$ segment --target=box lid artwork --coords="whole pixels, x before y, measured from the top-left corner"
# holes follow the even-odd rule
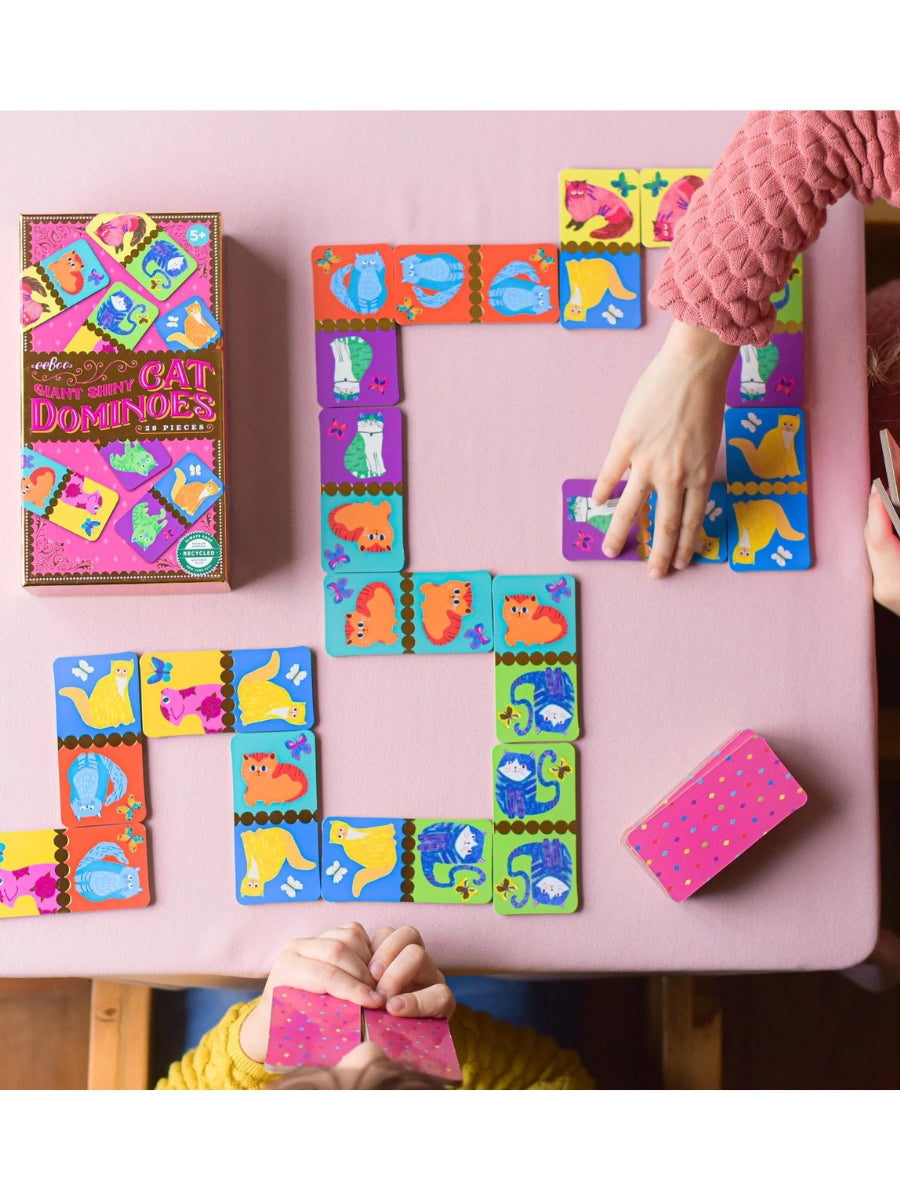
[[[55,589],[198,591],[228,589],[220,214],[102,213],[91,215],[23,215],[21,219],[20,321],[22,336],[22,439],[23,581],[26,587]]]

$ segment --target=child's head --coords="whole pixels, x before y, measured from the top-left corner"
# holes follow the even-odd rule
[[[269,1084],[270,1089],[287,1090],[443,1090],[447,1085],[436,1077],[411,1069],[388,1058],[379,1047],[372,1043],[363,1043],[353,1049],[334,1067],[300,1067],[285,1073]]]

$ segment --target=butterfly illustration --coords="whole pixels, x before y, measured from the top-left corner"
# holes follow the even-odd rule
[[[643,184],[643,188],[650,191],[654,199],[658,197],[663,188],[668,187],[669,180],[662,178],[658,170],[653,179]]]
[[[636,189],[637,185],[627,182],[624,171],[622,171],[617,178],[611,181],[610,186],[614,188],[620,192],[623,198],[627,199],[629,192]]]
[[[80,659],[77,667],[72,668],[72,674],[79,678],[83,681],[87,681],[88,674],[93,673],[94,669],[85,659]]]
[[[397,310],[411,322],[415,321],[416,317],[422,313],[423,309],[414,305],[413,304],[411,297],[406,297],[403,302],[397,305]]]
[[[339,565],[343,563],[349,563],[349,557],[340,545],[336,545],[333,550],[325,550],[324,555],[330,569],[334,569]]]
[[[555,764],[549,767],[550,772],[556,776],[561,782],[567,773],[571,773],[572,767],[564,757],[560,756],[559,761]]]
[[[461,894],[463,901],[466,901],[476,894],[478,889],[472,886],[471,885],[469,880],[464,879],[460,884],[455,887],[455,891]]]
[[[501,883],[495,885],[496,892],[503,898],[507,898],[518,890],[518,885],[512,882],[508,877],[504,877]]]
[[[558,602],[561,598],[571,597],[572,594],[567,582],[563,576],[555,583],[546,583],[546,589],[550,594],[554,602]]]
[[[752,434],[756,432],[759,427],[762,423],[761,419],[757,417],[755,413],[751,412],[747,412],[747,418],[740,421],[741,426],[746,429]]]
[[[173,668],[173,664],[155,656],[151,655],[151,662],[153,667],[153,671],[148,678],[148,684],[167,683],[171,681],[171,673]]]
[[[32,466],[34,462],[34,458],[31,454],[23,452],[21,456],[21,466],[23,470],[29,470]]]
[[[332,266],[341,262],[341,258],[330,248],[326,248],[322,256],[316,259],[316,265],[326,273],[330,273]]]
[[[783,393],[788,396],[790,395],[796,382],[795,378],[787,378],[783,376],[779,379],[776,390]]]
[[[539,247],[534,255],[530,255],[530,261],[537,263],[539,265],[542,272],[546,272],[555,261],[554,257],[546,252],[543,247]]]
[[[623,311],[614,305],[610,304],[605,311],[601,313],[601,317],[605,319],[610,325],[615,325],[624,315]]]
[[[478,623],[471,628],[464,631],[464,636],[469,637],[471,648],[475,649],[480,646],[487,645],[490,639],[485,633],[483,623]]]
[[[334,419],[329,427],[327,432],[329,437],[333,437],[342,438],[347,428],[346,423],[342,423],[336,419]]]
[[[286,881],[280,885],[281,890],[287,894],[290,899],[294,899],[299,891],[303,890],[303,883],[289,874]]]
[[[722,515],[722,511],[721,507],[717,506],[714,500],[710,499],[707,504],[706,509],[705,518],[711,521],[715,521]]]
[[[90,536],[94,528],[99,528],[100,524],[100,521],[87,517],[82,523],[81,528],[86,535]]]
[[[389,377],[382,378],[378,376],[374,376],[369,386],[371,390],[377,390],[382,393],[384,392],[389,382]]]
[[[517,710],[510,705],[508,705],[504,711],[497,714],[500,721],[508,728],[509,728],[513,720],[518,719],[520,715]]]
[[[126,804],[117,806],[116,812],[122,815],[125,821],[132,821],[135,812],[141,807],[135,801],[133,793],[129,793]]]
[[[590,533],[580,532],[576,535],[575,542],[576,549],[587,551],[591,548],[594,539],[594,535]]]
[[[124,842],[128,842],[128,847],[129,851],[134,852],[140,844],[144,842],[144,837],[139,835],[134,832],[133,828],[130,824],[125,827],[123,832],[117,835],[117,841]]]
[[[95,269],[92,269],[89,274],[88,277],[89,282],[97,284],[102,283],[103,279],[102,274]]]
[[[305,734],[300,734],[297,739],[293,740],[288,739],[284,742],[286,747],[294,758],[299,760],[301,754],[311,754],[311,748]]]
[[[787,561],[793,558],[792,553],[781,545],[780,544],[770,557],[781,567],[787,566]]]
[[[286,673],[286,678],[298,686],[307,678],[308,672],[300,669],[299,663],[293,663]]]
[[[354,593],[352,588],[348,588],[348,581],[346,577],[342,577],[336,580],[328,581],[327,587],[333,591],[333,601],[337,604],[352,597]]]
[[[326,869],[326,875],[329,876],[334,884],[339,884],[348,872],[348,868],[340,866],[339,860],[335,860],[331,866]]]
[[[198,477],[202,474],[202,468],[201,464],[188,464],[188,472],[189,476]]]
[[[2,863],[6,848],[6,843],[0,843],[0,861]]]

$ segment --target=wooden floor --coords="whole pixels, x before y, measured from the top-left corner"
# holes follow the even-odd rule
[[[678,1086],[681,1071],[730,1089],[894,1089],[900,1086],[900,987],[885,993],[868,993],[837,972],[708,977],[696,982],[693,993],[693,1027],[686,1042],[680,1035],[687,1010],[679,993],[691,988],[690,980],[668,977],[599,979],[591,982],[583,1015],[584,1028],[573,1032],[587,1065],[602,1087],[652,1089],[663,1086],[663,1060],[660,1048],[660,1011],[667,1003],[676,1016],[666,1064],[669,1086]],[[102,1063],[90,1063],[89,1029],[95,1030],[94,1049],[113,1039],[144,1052],[130,1032],[127,1006],[123,1022],[115,1000],[93,990],[88,979],[48,980],[0,980],[0,1090],[73,1090],[85,1088],[89,1079],[109,1087]],[[876,638],[882,718],[881,820],[882,863],[882,924],[900,933],[900,620],[876,608]],[[867,280],[871,288],[900,274],[900,222],[867,222]],[[137,997],[136,1024],[146,1023],[143,997]],[[721,1054],[701,1062],[710,1047],[717,1047],[721,1037]],[[687,1043],[692,1061],[678,1059]],[[120,1057],[135,1077],[127,1052]]]

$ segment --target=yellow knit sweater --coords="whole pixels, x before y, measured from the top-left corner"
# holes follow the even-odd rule
[[[561,1049],[552,1038],[539,1035],[529,1028],[520,1028],[459,1005],[451,1020],[452,1033],[463,1075],[461,1088],[471,1090],[594,1090],[595,1084],[574,1052]],[[179,1062],[172,1064],[166,1077],[157,1081],[157,1089],[197,1090],[260,1089],[275,1077],[261,1065],[247,1058],[240,1047],[239,1031],[245,1017],[256,1004],[256,1000],[233,1005],[218,1024]]]

